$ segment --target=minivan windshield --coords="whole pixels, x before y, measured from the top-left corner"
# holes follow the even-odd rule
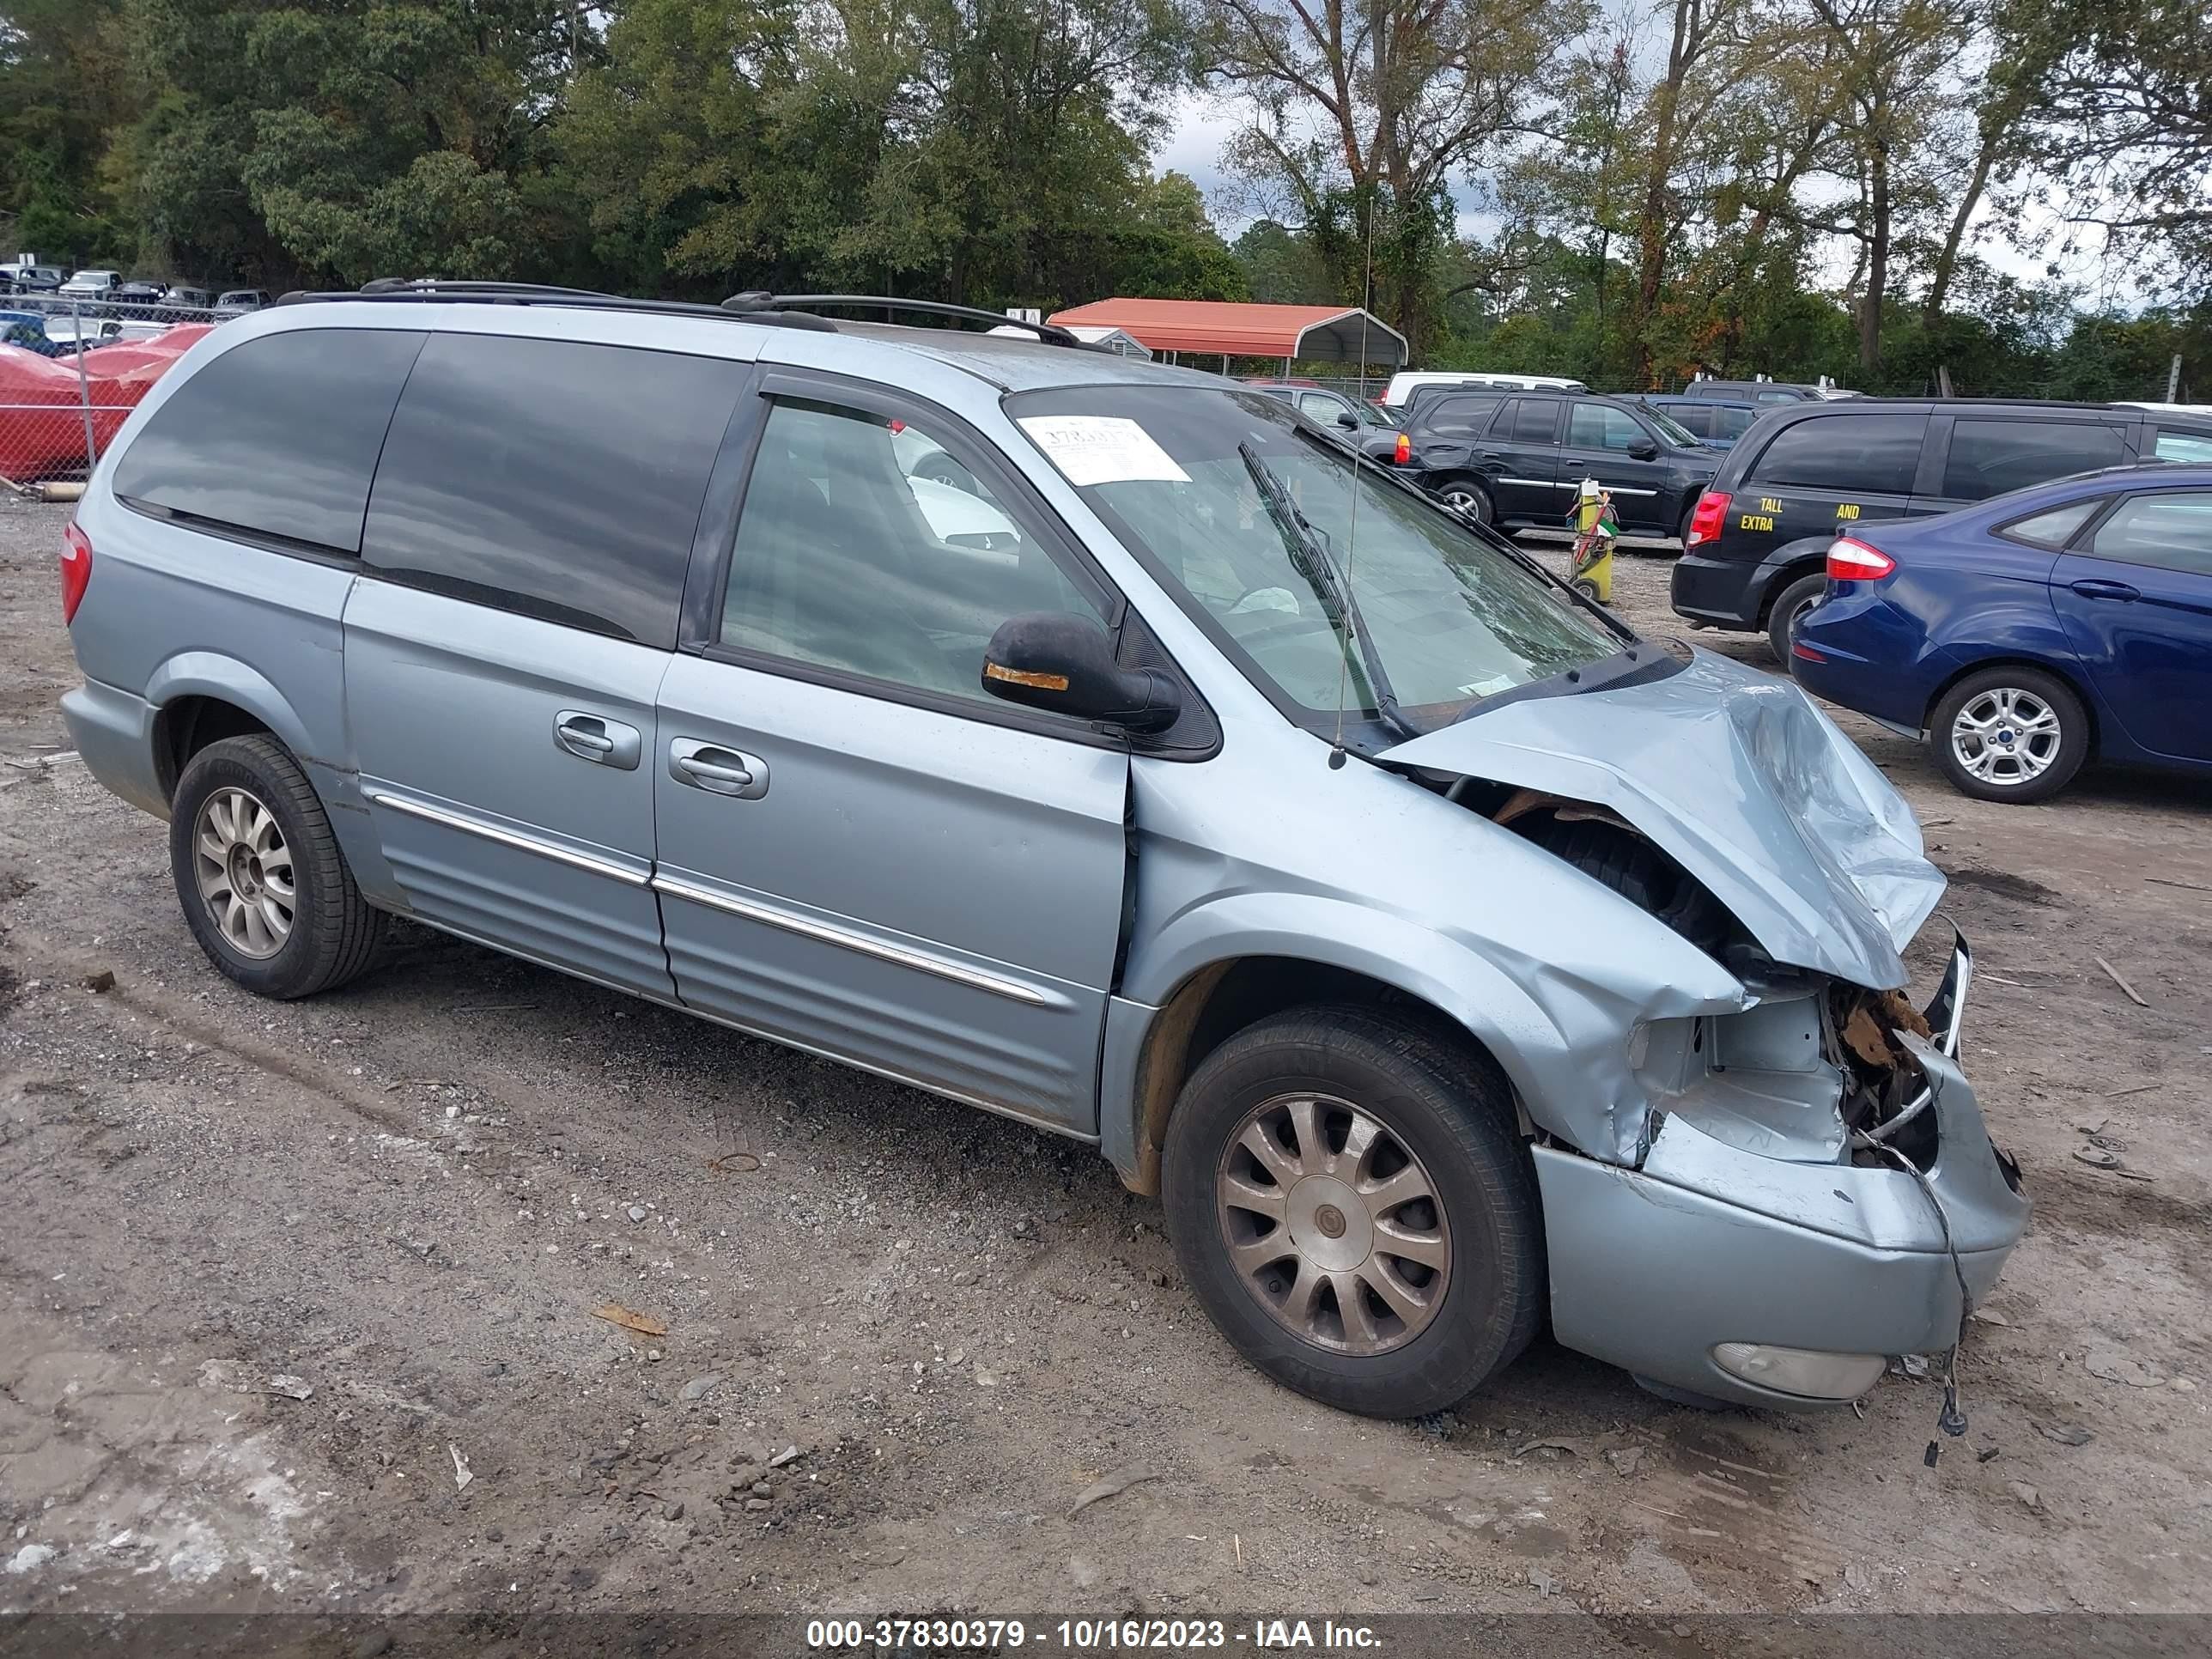
[[[1561,589],[1478,540],[1448,516],[1339,447],[1300,428],[1287,405],[1262,395],[1226,388],[1127,385],[1052,389],[1013,396],[1006,405],[1034,442],[1184,606],[1277,701],[1324,719],[1343,704],[1357,720],[1384,715],[1417,732],[1448,724],[1487,699],[1620,656],[1633,637],[1613,632]]]

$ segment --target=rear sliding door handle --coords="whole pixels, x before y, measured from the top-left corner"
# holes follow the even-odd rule
[[[669,775],[678,783],[737,799],[755,799],[765,795],[769,787],[768,763],[756,757],[698,740],[678,738],[671,741],[668,762]]]
[[[641,740],[638,728],[580,710],[564,709],[557,713],[552,731],[556,745],[576,758],[622,769],[635,769],[640,763]]]
[[[2140,589],[2130,584],[2109,579],[2084,579],[2069,584],[2072,592],[2085,598],[2131,602],[2140,598]]]

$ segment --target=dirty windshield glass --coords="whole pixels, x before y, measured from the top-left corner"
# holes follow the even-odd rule
[[[1297,430],[1288,406],[1258,394],[1187,387],[1124,386],[1060,389],[1017,396],[1006,406],[1033,441],[1201,621],[1266,684],[1316,715],[1334,712],[1341,693],[1355,717],[1382,713],[1378,682],[1401,722],[1423,731],[1450,721],[1485,698],[1616,656],[1625,643],[1561,592],[1474,539],[1445,515],[1353,462],[1340,447]],[[1294,511],[1272,509],[1273,478]]]

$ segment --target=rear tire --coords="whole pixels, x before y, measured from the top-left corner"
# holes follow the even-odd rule
[[[1787,673],[1790,657],[1791,635],[1796,619],[1823,597],[1826,585],[1826,574],[1814,574],[1790,581],[1771,606],[1767,625],[1767,638],[1777,659]]]
[[[1482,524],[1494,526],[1496,521],[1494,507],[1486,489],[1479,484],[1463,479],[1451,481],[1437,490],[1437,498],[1449,507],[1465,513]]]
[[[206,955],[225,975],[259,995],[284,1000],[307,996],[346,982],[373,967],[386,939],[387,919],[362,900],[315,790],[293,757],[273,737],[258,735],[222,739],[201,750],[187,765],[173,796],[169,836],[173,878],[187,923]]]
[[[1960,793],[1984,800],[2025,804],[2048,799],[2067,786],[2087,758],[2090,744],[2089,720],[2081,702],[2063,681],[2042,671],[2019,665],[2003,665],[1969,674],[1939,699],[1930,717],[1926,741],[1939,768]]]
[[[1304,1008],[1266,1019],[1234,1036],[1203,1060],[1181,1093],[1164,1148],[1164,1201],[1168,1230],[1187,1277],[1215,1324],[1256,1367],[1290,1389],[1343,1410],[1390,1419],[1424,1415],[1456,1404],[1522,1352],[1539,1328],[1547,1280],[1534,1170],[1516,1128],[1510,1088],[1487,1058],[1425,1028],[1365,1009]]]

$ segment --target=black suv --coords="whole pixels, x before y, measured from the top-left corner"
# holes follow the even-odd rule
[[[2006,400],[1856,398],[1780,405],[1765,412],[1735,445],[1697,508],[1672,579],[1672,607],[1693,622],[1735,630],[1767,632],[1778,657],[1786,663],[1794,620],[1825,592],[1825,559],[1830,542],[1856,521],[1934,514],[2069,474],[2142,460],[2201,460],[2212,440],[2212,420],[2136,406]]]
[[[1684,534],[1695,503],[1723,458],[1662,413],[1613,398],[1583,394],[1470,388],[1422,399],[1414,407],[1407,428],[1411,453],[1405,465],[1425,489],[1462,510],[1501,527],[1560,527],[1574,507],[1580,482],[1590,477],[1612,491],[1617,523],[1627,533],[1663,537]]]

